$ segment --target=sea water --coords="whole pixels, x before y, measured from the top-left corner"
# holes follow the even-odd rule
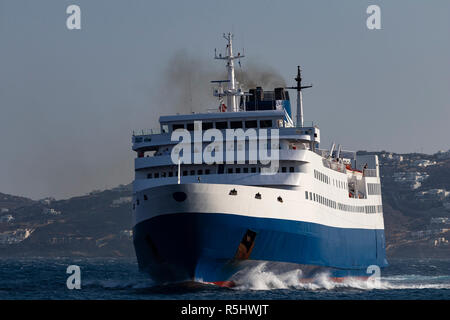
[[[301,283],[301,270],[291,270],[287,272],[271,269],[264,263],[240,273],[238,286],[231,288],[224,288],[202,283],[178,284],[157,284],[147,275],[139,272],[136,259],[114,258],[25,258],[2,258],[0,262],[0,299],[172,299],[286,299],[446,299],[450,299],[450,259],[389,259],[390,266],[382,270],[380,281],[365,281],[349,279],[341,283],[332,282],[326,274],[319,275],[309,283]],[[66,273],[68,265],[76,265],[80,267],[80,289],[69,290],[66,283],[71,274]]]

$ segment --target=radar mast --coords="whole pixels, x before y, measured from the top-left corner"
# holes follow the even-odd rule
[[[294,87],[286,87],[286,89],[293,89],[297,90],[297,99],[296,126],[299,127],[303,127],[304,125],[303,102],[302,104],[302,89],[311,88],[312,86],[313,85],[306,86],[302,86],[301,83],[302,80],[301,75],[301,71],[300,66],[298,66],[297,75],[295,79],[297,83],[298,84]]]
[[[239,59],[245,57],[239,53],[235,56],[233,54],[232,39],[233,41],[233,34],[231,33],[225,34],[224,32],[223,36],[227,41],[226,51],[226,55],[222,57],[222,54],[217,55],[217,51],[215,49],[215,59],[226,60],[227,62],[226,66],[228,75],[228,80],[222,80],[219,82],[227,82],[229,87],[220,94],[227,97],[226,111],[230,112],[234,112],[239,111],[237,106],[236,97],[245,95],[240,86],[238,89],[237,83],[235,77],[234,60]]]

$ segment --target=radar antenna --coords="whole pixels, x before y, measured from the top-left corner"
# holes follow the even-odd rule
[[[313,85],[306,86],[302,86],[301,83],[302,79],[301,76],[301,71],[300,66],[298,66],[297,75],[295,79],[297,83],[298,84],[294,87],[286,87],[286,89],[293,89],[297,90],[297,107],[296,122],[296,126],[299,127],[303,127],[304,123],[302,96],[302,89],[311,88],[312,86]]]
[[[232,112],[238,111],[236,100],[236,96],[242,96],[245,94],[240,87],[238,87],[235,77],[234,60],[246,57],[242,54],[238,53],[237,55],[233,55],[232,44],[233,34],[230,33],[226,34],[224,32],[223,37],[228,41],[226,48],[226,54],[224,55],[221,54],[217,55],[217,51],[215,48],[215,54],[214,59],[227,60],[227,64],[226,64],[228,76],[228,86],[227,90],[224,90],[222,95],[227,97],[227,103],[226,107],[227,111]],[[220,85],[224,81],[220,81]]]

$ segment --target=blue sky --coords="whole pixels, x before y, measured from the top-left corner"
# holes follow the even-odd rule
[[[46,196],[64,198],[129,182],[133,179],[133,153],[131,149],[131,130],[155,127],[159,116],[180,110],[171,107],[163,93],[177,92],[176,83],[167,88],[166,74],[176,54],[184,56],[191,66],[213,74],[224,67],[211,59],[215,48],[223,49],[222,33],[230,31],[235,34],[235,49],[245,48],[246,59],[241,62],[244,69],[252,62],[275,69],[289,83],[293,82],[296,65],[302,65],[304,82],[315,86],[304,93],[305,120],[314,120],[321,128],[322,146],[327,147],[334,141],[351,150],[385,150],[403,153],[420,151],[430,153],[450,148],[450,18],[450,2],[445,0],[351,1],[181,1],[95,0],[49,1],[0,0],[0,147],[0,192],[39,198]],[[381,7],[381,30],[368,30],[366,26],[366,7],[375,3]],[[71,3],[81,7],[81,30],[67,30],[66,25],[66,9]],[[205,110],[215,100],[204,100],[194,90],[192,98],[195,111]],[[206,78],[195,85],[210,90],[210,85]]]

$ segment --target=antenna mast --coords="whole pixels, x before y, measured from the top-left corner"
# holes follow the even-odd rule
[[[313,85],[306,86],[302,86],[301,83],[302,80],[301,75],[301,71],[300,66],[298,66],[297,75],[295,79],[297,83],[297,86],[293,87],[286,87],[286,89],[293,89],[297,90],[297,107],[296,122],[296,126],[299,127],[303,127],[304,123],[303,111],[302,94],[301,90],[304,89],[313,87],[311,86]]]
[[[228,84],[228,88],[224,91],[223,95],[227,95],[227,111],[234,112],[238,111],[238,107],[236,101],[236,97],[244,95],[244,94],[240,88],[237,88],[235,77],[234,63],[234,59],[239,59],[245,56],[238,53],[237,57],[233,55],[232,46],[232,42],[233,34],[229,33],[227,34],[223,34],[223,36],[228,42],[226,48],[226,55],[222,56],[220,53],[218,56],[215,50],[215,59],[227,60],[227,65],[228,81],[227,79]]]

